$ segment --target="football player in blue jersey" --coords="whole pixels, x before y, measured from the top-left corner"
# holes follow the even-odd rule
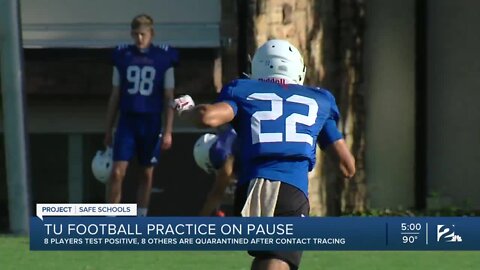
[[[351,178],[355,172],[355,161],[337,127],[339,112],[333,95],[325,89],[303,86],[306,71],[301,53],[286,40],[270,40],[259,48],[253,57],[251,80],[235,80],[223,88],[218,101],[213,104],[202,104],[194,107],[194,103],[190,96],[183,96],[175,100],[174,104],[181,117],[186,118],[200,126],[214,127],[231,122],[238,135],[241,162],[239,182],[236,192],[236,212],[244,216],[309,216],[308,187],[308,173],[313,167],[315,162],[316,142],[332,156],[337,158],[339,166],[345,177]],[[298,269],[302,251],[248,251],[254,258],[251,269]]]
[[[206,172],[215,174],[215,180],[200,211],[199,215],[204,216],[210,216],[213,214],[217,216],[221,216],[225,214],[219,209],[228,187],[235,187],[236,177],[236,170],[238,166],[234,156],[237,151],[236,142],[237,135],[235,131],[229,124],[220,128],[217,134],[206,133],[197,140],[194,146],[194,158],[198,166]]]
[[[151,192],[154,166],[158,163],[160,149],[166,150],[170,148],[172,143],[172,129],[174,113],[170,105],[173,99],[174,91],[174,67],[178,60],[178,54],[176,50],[166,45],[158,46],[151,43],[154,35],[153,19],[144,13],[135,17],[131,23],[131,34],[134,44],[130,45],[118,46],[113,53],[113,76],[112,81],[113,87],[108,105],[106,127],[104,143],[107,147],[113,144],[113,166],[111,175],[107,185],[107,203],[117,203],[121,202],[122,184],[129,162],[136,154],[139,163],[142,167],[142,172],[138,179],[137,203],[139,216],[146,216]],[[118,123],[112,140],[114,124],[118,114]],[[165,122],[162,130],[162,117],[165,113]]]

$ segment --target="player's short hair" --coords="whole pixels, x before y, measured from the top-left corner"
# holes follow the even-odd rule
[[[150,16],[146,14],[140,14],[133,18],[133,19],[131,23],[131,30],[133,30],[144,27],[149,27],[152,31],[154,22],[151,16]]]

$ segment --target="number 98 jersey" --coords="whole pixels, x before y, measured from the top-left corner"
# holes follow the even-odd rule
[[[319,134],[325,138],[327,144],[342,138],[335,125],[339,118],[339,112],[334,98],[331,93],[323,89],[303,86],[295,84],[283,84],[254,80],[235,80],[223,88],[218,101],[225,102],[231,106],[236,116],[232,123],[238,135],[242,168],[240,182],[248,181],[253,178],[260,177],[285,182],[298,187],[307,194],[308,186],[308,173],[313,167],[315,163],[316,144]],[[328,123],[333,123],[333,129],[330,127],[321,132]]]
[[[124,46],[118,46],[113,53],[113,63],[119,72],[120,82],[120,111],[124,112],[145,113],[161,113],[163,108],[163,89],[165,72],[176,64],[178,60],[178,54],[176,50],[167,46],[158,46],[152,45],[144,51],[140,51],[135,45],[126,45]]]

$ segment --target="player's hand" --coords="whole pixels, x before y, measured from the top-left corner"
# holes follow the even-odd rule
[[[195,104],[192,98],[188,95],[183,95],[178,98],[174,99],[173,104],[172,102],[172,107],[180,114],[184,111],[192,109],[195,105]]]
[[[161,149],[163,150],[167,150],[171,148],[172,142],[172,137],[171,133],[166,133],[162,135],[162,142]]]

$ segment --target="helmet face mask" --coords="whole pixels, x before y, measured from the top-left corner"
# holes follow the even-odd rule
[[[95,178],[102,183],[106,184],[110,176],[113,164],[113,159],[112,148],[108,147],[105,151],[97,151],[97,152],[92,161],[91,168],[92,168],[92,172]]]
[[[259,79],[276,78],[285,79],[292,83],[303,85],[305,77],[306,68],[304,64],[303,58],[299,51],[291,44],[287,41],[274,39],[268,41],[260,47],[257,50],[252,60],[252,79]]]
[[[211,146],[216,142],[217,138],[216,134],[206,133],[199,138],[195,143],[193,151],[194,160],[199,167],[207,173],[213,173],[214,171],[213,167],[211,163],[209,155]]]

